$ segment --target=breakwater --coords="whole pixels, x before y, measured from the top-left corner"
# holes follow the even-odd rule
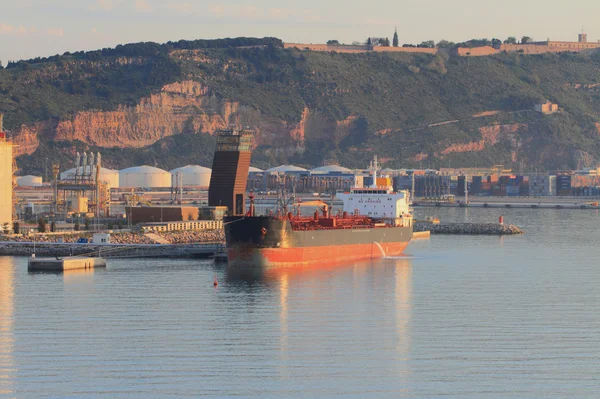
[[[220,243],[187,244],[181,245],[146,244],[139,245],[133,244],[105,244],[101,245],[70,243],[43,243],[23,242],[0,242],[0,256],[30,256],[34,251],[37,256],[61,257],[76,256],[99,256],[105,258],[124,258],[163,257],[191,258],[192,257],[207,257],[214,256],[215,253],[222,251],[224,244]]]
[[[464,235],[517,235],[525,232],[515,225],[508,225],[496,223],[446,223],[434,224],[430,222],[414,222],[414,232],[430,231],[431,234]]]

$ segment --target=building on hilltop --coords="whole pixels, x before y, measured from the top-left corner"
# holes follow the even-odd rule
[[[551,114],[559,111],[559,109],[558,104],[550,103],[552,102],[548,101],[546,103],[534,105],[534,110],[541,113],[546,114]]]

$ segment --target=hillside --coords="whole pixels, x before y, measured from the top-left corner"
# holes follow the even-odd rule
[[[308,52],[282,48],[279,39],[242,39],[181,42],[163,44],[143,43],[13,63],[0,71],[0,112],[5,112],[5,127],[12,131],[20,155],[17,161],[23,173],[42,173],[45,159],[60,160],[63,169],[71,167],[72,153],[88,149],[101,150],[106,167],[119,168],[144,163],[169,168],[189,163],[210,165],[215,131],[236,122],[257,129],[258,135],[253,164],[262,168],[284,163],[312,166],[333,162],[349,166],[362,166],[376,152],[388,166],[481,166],[501,163],[516,167],[572,168],[595,164],[600,157],[600,55],[550,54],[535,56],[501,54],[491,57],[445,57],[440,55],[379,53],[347,54]],[[560,113],[545,116],[532,111],[532,105],[549,99],[562,107]]]

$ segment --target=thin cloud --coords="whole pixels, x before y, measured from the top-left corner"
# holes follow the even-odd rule
[[[269,18],[276,19],[287,19],[291,16],[293,12],[291,9],[283,8],[271,8],[267,10],[267,14]]]
[[[146,0],[135,0],[135,7],[136,11],[141,12],[151,12],[154,10]]]
[[[256,18],[264,15],[257,7],[253,6],[238,7],[234,6],[222,5],[211,5],[209,8],[210,13],[215,17],[224,18]]]
[[[21,25],[22,26],[16,26],[4,24],[0,24],[0,35],[25,35],[29,33],[29,29],[25,27]]]
[[[64,29],[62,28],[50,28],[46,29],[45,33],[50,36],[63,37],[64,35]]]
[[[119,0],[95,0],[94,3],[89,5],[89,9],[93,11],[109,11],[113,9],[122,2]]]

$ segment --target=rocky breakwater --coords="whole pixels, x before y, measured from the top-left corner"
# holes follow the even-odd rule
[[[414,227],[415,232],[429,231],[433,234],[462,235],[516,235],[523,234],[525,231],[514,225],[494,223],[445,223],[435,224],[428,222],[415,222]]]

